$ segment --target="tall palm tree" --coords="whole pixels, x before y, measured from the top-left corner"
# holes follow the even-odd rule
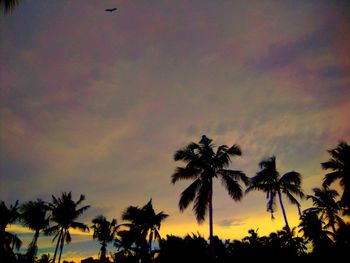
[[[285,222],[287,228],[290,229],[287,218],[286,212],[283,203],[282,198],[282,194],[285,194],[289,201],[297,206],[300,215],[300,204],[297,200],[293,195],[293,194],[297,195],[301,198],[305,197],[301,188],[301,174],[294,171],[288,172],[281,176],[277,170],[276,165],[276,158],[277,157],[273,156],[269,158],[261,161],[259,165],[261,169],[255,176],[250,179],[250,184],[245,193],[256,190],[262,191],[266,193],[266,197],[268,200],[267,207],[267,211],[271,213],[272,219],[274,219],[274,214],[276,207],[276,196],[278,196],[279,201],[282,211]]]
[[[333,171],[325,175],[323,183],[323,187],[328,187],[332,184],[338,179],[340,179],[340,184],[343,189],[343,193],[341,197],[341,202],[345,208],[344,215],[350,215],[350,147],[345,141],[341,141],[336,148],[327,151],[332,156],[327,162],[321,163],[323,170],[331,170]]]
[[[331,227],[334,233],[336,233],[335,225],[343,223],[342,218],[338,215],[341,209],[340,203],[335,200],[338,195],[339,195],[337,191],[326,188],[313,188],[314,195],[307,195],[307,199],[311,199],[313,203],[313,207],[306,210],[315,212],[319,217],[320,215],[321,220],[328,222],[325,226],[327,228]]]
[[[183,167],[177,167],[173,175],[171,180],[173,184],[180,180],[194,180],[181,194],[179,205],[180,211],[184,211],[192,201],[194,204],[193,209],[196,215],[197,222],[200,223],[204,221],[207,212],[209,209],[209,236],[212,252],[212,258],[214,254],[212,241],[213,237],[213,179],[220,177],[223,184],[231,197],[236,201],[242,200],[243,192],[239,182],[240,181],[247,185],[248,183],[248,178],[242,171],[226,169],[231,163],[231,157],[237,156],[241,156],[242,152],[239,146],[235,144],[230,147],[223,145],[214,150],[215,146],[209,138],[203,135],[199,143],[191,143],[176,152],[174,156],[174,161],[183,161],[187,165]]]
[[[152,244],[153,240],[160,240],[161,238],[159,231],[160,230],[161,222],[169,216],[163,212],[156,213],[153,208],[151,199],[147,204],[140,208],[136,206],[130,206],[124,211],[122,215],[122,219],[130,222],[122,225],[129,227],[128,232],[131,232],[127,236],[132,237],[132,236],[136,237],[135,244],[139,246],[143,253],[145,250],[145,244],[147,244],[147,250],[151,255],[152,251]],[[125,237],[126,234],[121,231]]]
[[[34,260],[37,250],[37,242],[40,232],[41,231],[46,229],[49,225],[49,217],[47,213],[49,209],[48,204],[41,200],[40,198],[35,201],[30,201],[24,204],[20,207],[21,211],[21,221],[23,225],[34,231],[34,236],[32,241],[29,245],[28,251],[27,253],[31,260]]]
[[[93,239],[97,239],[101,244],[100,261],[102,262],[106,262],[107,260],[106,254],[107,250],[107,244],[112,242],[114,239],[116,234],[117,228],[117,220],[113,218],[111,222],[109,222],[104,216],[100,215],[91,220],[93,224],[92,228],[94,231],[93,235]]]
[[[52,215],[51,220],[55,225],[51,227],[47,230],[47,233],[54,233],[55,235],[53,241],[57,240],[53,261],[55,263],[57,253],[59,247],[60,251],[59,256],[58,263],[60,262],[63,249],[65,241],[68,245],[71,241],[71,236],[69,230],[70,228],[77,229],[83,231],[87,231],[90,229],[86,225],[80,222],[75,221],[78,217],[82,215],[90,206],[89,205],[85,206],[79,208],[80,204],[85,200],[85,195],[80,195],[79,201],[73,202],[71,192],[67,193],[63,191],[61,197],[57,198],[54,196],[52,196],[53,200],[49,205]]]
[[[19,219],[20,215],[18,209],[18,201],[13,205],[7,206],[4,201],[0,201],[0,254],[2,254],[14,248],[19,249],[22,243],[20,239],[15,235],[11,233],[6,231],[7,226],[12,224],[14,223]]]

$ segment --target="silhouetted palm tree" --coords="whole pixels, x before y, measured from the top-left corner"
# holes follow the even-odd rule
[[[100,215],[96,217],[92,220],[93,225],[94,224],[92,227],[93,230],[94,228],[93,239],[97,239],[101,244],[100,261],[102,262],[106,262],[107,260],[106,254],[107,250],[107,244],[112,242],[114,239],[116,234],[117,228],[117,220],[113,218],[111,222],[109,222],[104,216]]]
[[[319,217],[320,215],[321,220],[328,222],[325,226],[327,228],[331,227],[334,233],[336,233],[335,225],[343,222],[342,218],[338,215],[341,209],[340,203],[335,200],[339,193],[335,190],[331,190],[327,188],[313,188],[314,195],[308,195],[306,199],[311,199],[313,203],[313,207],[306,210],[314,211]]]
[[[118,231],[118,238],[116,238],[114,242],[114,246],[117,248],[117,252],[114,255],[116,263],[117,262],[129,262],[127,263],[135,262],[139,262],[141,253],[138,247],[136,245],[134,241],[139,239],[140,237],[139,233],[136,233],[136,231],[131,231],[130,229],[128,230],[122,230]]]
[[[57,238],[57,242],[53,259],[53,262],[55,262],[58,248],[60,248],[58,263],[60,261],[65,241],[68,244],[71,240],[71,236],[69,230],[71,228],[78,229],[82,231],[88,231],[89,229],[85,224],[75,221],[78,217],[82,215],[90,206],[89,205],[78,208],[80,206],[81,202],[85,200],[85,196],[82,194],[77,202],[73,201],[72,198],[71,192],[67,193],[63,191],[61,197],[57,198],[54,196],[52,196],[53,200],[51,204],[49,204],[52,216],[50,220],[56,224],[47,230],[48,233],[54,233],[55,235],[53,241]]]
[[[129,227],[130,235],[137,238],[135,241],[136,245],[139,246],[143,253],[145,250],[145,244],[147,244],[149,254],[153,253],[152,252],[152,244],[153,240],[159,240],[161,237],[159,232],[161,223],[168,215],[162,212],[156,214],[153,208],[151,199],[146,205],[141,208],[134,206],[130,206],[124,211],[122,215],[122,219],[131,222],[123,225]]]
[[[314,247],[313,252],[317,255],[326,255],[332,245],[332,241],[329,236],[333,236],[333,233],[323,229],[324,222],[318,217],[316,211],[305,210],[300,218],[299,231],[303,233],[303,237],[308,241],[312,241]]]
[[[295,194],[301,198],[305,197],[301,189],[301,175],[297,172],[294,171],[288,172],[281,176],[277,170],[276,165],[276,160],[275,155],[269,158],[261,161],[259,165],[261,169],[255,176],[250,179],[250,184],[246,191],[247,193],[253,190],[257,190],[265,192],[268,200],[267,209],[271,214],[274,219],[273,213],[275,212],[275,208],[276,196],[278,196],[279,202],[281,207],[285,222],[287,228],[290,229],[289,226],[285,209],[283,203],[282,198],[282,194],[285,194],[290,202],[298,207],[298,211],[300,215],[300,205],[296,198],[292,195]]]
[[[28,251],[27,253],[30,259],[30,260],[34,260],[37,250],[37,242],[40,232],[41,231],[46,229],[49,225],[49,216],[46,215],[49,209],[48,205],[40,199],[39,199],[35,201],[30,201],[26,203],[21,206],[21,222],[27,227],[35,232],[32,242],[29,245]]]
[[[14,205],[10,205],[8,208],[6,205],[3,201],[0,201],[0,254],[2,254],[14,248],[19,249],[22,243],[20,239],[15,235],[11,233],[6,231],[6,227],[14,223],[18,220],[20,215],[18,211],[18,200]]]
[[[248,179],[242,171],[225,169],[231,162],[230,157],[241,156],[241,150],[239,146],[234,144],[230,147],[223,145],[219,146],[215,153],[213,141],[204,135],[198,143],[191,143],[176,152],[174,156],[174,161],[182,161],[188,164],[183,167],[177,167],[172,177],[173,184],[180,180],[189,179],[194,180],[181,194],[179,205],[180,210],[184,211],[190,203],[194,201],[194,205],[193,209],[196,215],[197,222],[202,223],[208,210],[209,210],[209,225],[210,241],[213,237],[213,209],[212,205],[213,191],[213,179],[219,177],[226,188],[230,196],[236,201],[242,200],[243,192],[239,182],[241,180],[244,184],[248,184]]]
[[[0,0],[0,9],[3,9],[4,14],[8,14],[12,12],[15,7],[18,6],[21,1],[22,0]]]
[[[42,254],[40,259],[37,260],[37,263],[52,263],[52,259],[50,259],[50,254]]]
[[[325,175],[323,183],[323,187],[328,187],[338,179],[340,179],[340,184],[344,191],[341,197],[341,201],[345,208],[344,214],[350,215],[350,147],[345,141],[341,141],[337,147],[327,151],[332,156],[327,162],[321,163],[323,170],[331,170],[333,171]]]

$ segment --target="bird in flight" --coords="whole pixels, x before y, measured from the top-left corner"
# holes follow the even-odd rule
[[[105,11],[110,12],[116,11],[118,9],[116,8],[111,8],[109,9],[105,9]]]

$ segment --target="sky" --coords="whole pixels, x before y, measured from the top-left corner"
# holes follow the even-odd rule
[[[86,196],[85,204],[92,205],[80,220],[91,226],[93,217],[101,213],[109,219],[115,218],[121,223],[121,213],[129,205],[143,206],[152,198],[155,210],[170,214],[161,227],[161,235],[196,233],[208,237],[208,222],[198,225],[190,206],[183,214],[178,209],[179,195],[190,182],[184,181],[172,186],[170,179],[175,167],[184,165],[173,160],[174,152],[191,142],[198,142],[203,134],[211,138],[216,146],[239,144],[244,155],[233,159],[230,168],[244,171],[250,178],[259,170],[258,163],[263,159],[276,154],[277,167],[281,174],[293,170],[303,174],[303,188],[306,194],[312,194],[312,188],[320,186],[325,173],[319,164],[328,159],[327,149],[334,148],[340,140],[350,141],[350,4],[346,1],[259,1],[205,1],[201,0],[159,1],[42,1],[24,0],[9,16],[0,15],[0,199],[8,204],[41,198],[50,202],[52,195],[58,196],[63,192],[71,191],[76,201],[81,193]],[[225,239],[243,238],[249,229],[259,229],[259,234],[263,235],[282,228],[285,224],[279,208],[274,221],[266,210],[266,201],[263,193],[251,193],[237,203],[231,200],[219,180],[214,185],[214,233]],[[79,258],[97,254],[98,244],[89,235],[77,233],[73,236],[73,243],[65,247],[63,258]],[[292,226],[298,225],[297,209],[285,200],[287,213]],[[11,226],[25,241],[31,239],[33,233],[19,226]],[[41,238],[41,253],[52,251],[51,238]],[[117,6],[117,11],[109,13],[103,10]],[[303,200],[302,210],[311,205]]]

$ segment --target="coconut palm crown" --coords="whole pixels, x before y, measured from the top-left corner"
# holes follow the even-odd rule
[[[261,161],[259,165],[261,169],[255,176],[250,179],[250,184],[246,191],[246,193],[256,190],[266,193],[266,197],[268,200],[267,207],[267,211],[271,213],[272,220],[274,217],[274,213],[276,209],[276,197],[278,197],[279,201],[283,214],[285,222],[287,228],[289,228],[286,212],[283,204],[282,197],[283,193],[291,203],[296,205],[300,216],[300,204],[296,198],[292,195],[296,195],[303,199],[304,194],[301,188],[301,174],[294,171],[288,172],[281,176],[277,170],[276,165],[276,156],[271,157]]]
[[[331,172],[327,173],[324,178],[323,185],[324,187],[328,187],[332,184],[339,179],[340,186],[343,188],[343,193],[341,197],[341,202],[345,209],[344,211],[344,215],[350,215],[350,147],[345,141],[341,141],[336,148],[327,151],[332,156],[328,161],[321,163],[323,170],[331,170]]]

